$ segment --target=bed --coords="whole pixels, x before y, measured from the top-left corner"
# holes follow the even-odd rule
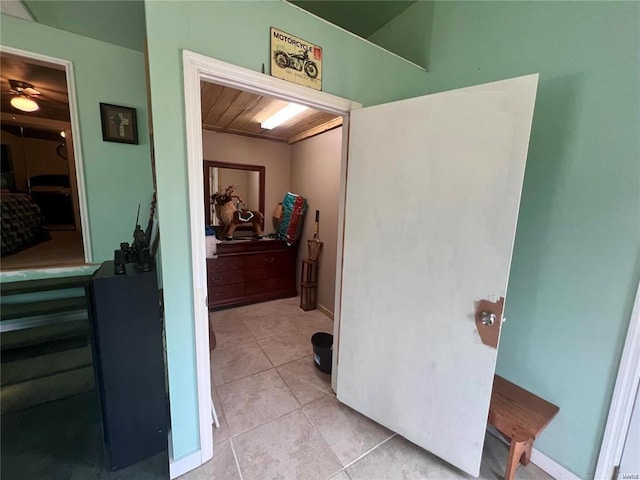
[[[43,226],[43,219],[41,211],[30,195],[19,193],[10,193],[2,192],[0,205],[1,213],[1,256],[5,256],[16,252],[41,242],[49,238],[47,233]]]
[[[49,227],[57,226],[55,227],[65,226],[72,230],[75,230],[75,223],[69,176],[57,174],[46,174],[29,177],[30,194],[35,203],[40,207],[43,219],[43,224]]]

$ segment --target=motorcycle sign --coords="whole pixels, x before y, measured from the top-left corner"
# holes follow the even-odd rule
[[[317,46],[272,27],[270,31],[271,45],[271,75],[288,81],[319,90],[321,90],[322,80],[322,48]]]

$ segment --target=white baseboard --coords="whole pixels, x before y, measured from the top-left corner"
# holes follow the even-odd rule
[[[535,448],[532,448],[531,461],[533,463],[550,476],[557,480],[581,480],[578,476]],[[486,430],[507,445],[508,443],[506,440],[493,426],[489,425]]]
[[[332,320],[334,320],[334,314],[332,311],[320,304],[318,304],[317,307],[317,309],[327,316]]]
[[[202,458],[200,449],[195,451],[177,459],[171,461],[169,465],[170,479],[174,479],[198,467],[202,464]]]

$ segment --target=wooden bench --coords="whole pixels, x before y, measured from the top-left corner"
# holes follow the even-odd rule
[[[526,466],[529,462],[534,441],[552,420],[559,411],[558,407],[495,374],[490,405],[488,422],[510,442],[510,449],[505,474],[505,480],[513,480],[517,467],[521,464]]]

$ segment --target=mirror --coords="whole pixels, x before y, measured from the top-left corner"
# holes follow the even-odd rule
[[[265,167],[261,166],[230,163],[204,160],[204,194],[205,222],[216,228],[222,224],[216,216],[214,206],[211,201],[211,195],[217,192],[221,192],[231,185],[237,185],[236,194],[240,196],[244,204],[242,208],[260,211],[264,216],[265,200]],[[251,224],[238,226],[236,230],[251,229]],[[262,225],[264,229],[264,220]]]

